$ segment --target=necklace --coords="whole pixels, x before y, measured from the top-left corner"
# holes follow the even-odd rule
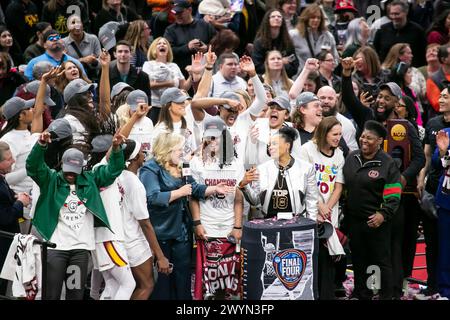
[[[278,190],[279,190],[283,189],[284,183],[286,172],[286,168],[284,167],[280,167],[280,171],[278,172],[282,173],[277,176],[277,184]],[[281,187],[280,184],[280,176],[281,174]]]

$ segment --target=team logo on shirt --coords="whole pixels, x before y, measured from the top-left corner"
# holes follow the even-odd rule
[[[292,249],[288,249],[280,251],[274,256],[273,261],[273,266],[275,273],[278,278],[282,283],[288,290],[293,290],[298,284],[302,278],[306,268],[307,258],[306,253],[300,250],[291,248]]]
[[[377,178],[379,176],[379,172],[375,170],[371,170],[368,172],[368,176],[373,179]]]

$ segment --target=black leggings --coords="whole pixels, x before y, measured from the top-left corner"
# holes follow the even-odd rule
[[[52,300],[59,300],[61,295],[62,285],[65,284],[66,288],[66,300],[82,300],[84,296],[84,291],[87,278],[89,256],[90,252],[87,250],[70,250],[66,251],[62,250],[48,250],[47,271],[47,299]]]

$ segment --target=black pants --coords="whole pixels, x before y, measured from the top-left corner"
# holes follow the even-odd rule
[[[391,251],[391,222],[384,222],[379,228],[370,228],[367,224],[367,220],[362,220],[347,214],[347,220],[350,239],[350,246],[354,271],[354,280],[355,284],[354,289],[353,296],[361,300],[371,299],[372,293],[368,286],[368,278],[373,272],[369,270],[377,269],[379,271],[380,289],[380,299],[387,300],[392,299],[393,293],[393,281]]]
[[[328,249],[324,246],[324,242],[320,241],[319,245],[318,266],[318,272],[319,300],[335,300],[335,266],[331,256],[329,254]]]
[[[405,219],[404,200],[402,195],[402,200],[400,204],[399,208],[392,218],[391,246],[392,265],[393,283],[393,291],[394,289],[393,298],[400,298],[402,295],[403,281],[404,277],[403,266],[403,250],[404,228]]]
[[[412,273],[417,241],[417,232],[420,221],[422,221],[423,228],[426,247],[426,261],[428,278],[427,279],[427,286],[431,293],[438,293],[436,268],[438,255],[438,226],[437,219],[429,218],[420,208],[417,197],[411,195],[402,196],[404,200],[405,218],[403,250],[403,265],[404,277],[410,277]]]
[[[48,250],[47,271],[47,299],[52,300],[60,300],[62,286],[65,282],[66,288],[66,300],[82,300],[84,296],[84,290],[87,279],[89,255],[90,254],[88,250],[70,250],[66,251],[62,250]]]

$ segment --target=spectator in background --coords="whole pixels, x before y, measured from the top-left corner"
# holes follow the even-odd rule
[[[297,24],[298,16],[297,12],[298,4],[298,0],[280,0],[278,4],[279,9],[281,9],[286,25],[288,31],[294,29]]]
[[[420,102],[426,95],[426,80],[417,68],[411,66],[413,58],[413,54],[410,47],[408,43],[398,43],[393,46],[390,50],[385,60],[382,65],[382,68],[386,70],[393,70],[398,63],[403,62],[409,65],[411,70],[412,79],[409,85],[413,90],[417,96],[415,99],[411,96],[410,97],[415,100],[419,99]]]
[[[35,26],[36,32],[34,37],[35,41],[35,43],[31,44],[25,49],[24,56],[25,63],[27,63],[32,59],[43,54],[44,54],[45,50],[44,46],[45,42],[43,38],[44,33],[52,29],[52,26],[47,22],[38,22]]]
[[[6,19],[6,24],[10,31],[11,31],[14,38],[19,44],[21,49],[23,50],[29,46],[32,38],[35,33],[35,27],[39,20],[39,13],[38,9],[36,5],[33,1],[29,0],[14,0],[9,3],[6,9],[5,13]],[[47,20],[41,19],[43,21]]]
[[[53,27],[61,36],[66,37],[69,33],[67,21],[68,17],[74,13],[74,10],[71,10],[70,6],[77,6],[78,8],[77,13],[81,15],[80,18],[84,27],[88,30],[90,26],[89,18],[87,8],[84,2],[79,0],[49,0],[44,7],[42,13],[41,20],[44,21],[49,22]]]
[[[336,62],[332,54],[328,51],[322,50],[317,57],[317,59],[319,62],[319,70],[321,86],[329,86],[335,88],[336,92],[340,92],[341,86],[341,81],[340,77],[335,74],[334,71],[336,67]]]
[[[450,9],[448,9],[443,12],[437,17],[436,17],[427,33],[427,43],[429,44],[436,43],[440,45],[443,45],[449,42],[450,38],[449,39],[450,25]]]
[[[62,40],[61,36],[57,31],[52,29],[46,32],[43,37],[45,41],[44,46],[46,50],[44,54],[32,59],[27,65],[24,75],[30,80],[34,80],[32,73],[33,67],[37,62],[42,61],[46,61],[50,62],[54,66],[58,66],[63,62],[69,60],[73,61],[80,67],[84,74],[85,74],[84,68],[78,60],[68,55],[64,51],[64,44]]]
[[[12,64],[12,66],[18,66],[23,63],[23,56],[21,50],[21,49],[17,43],[13,38],[11,33],[6,27],[2,26],[0,26],[0,51],[4,52],[8,54],[11,60]]]
[[[257,34],[253,43],[254,47],[252,55],[252,58],[255,64],[257,72],[262,75],[265,71],[264,62],[267,57],[267,53],[272,50],[278,50],[282,55],[282,61],[284,66],[285,66],[288,77],[293,77],[297,72],[299,64],[297,57],[295,53],[294,45],[291,39],[281,12],[279,9],[271,9],[266,12],[260,26]]]
[[[93,23],[92,31],[94,34],[98,34],[99,29],[108,22],[113,21],[119,22],[120,24],[124,24],[128,22],[131,22],[140,18],[135,11],[130,8],[124,4],[122,0],[102,0],[102,8],[97,14]]]
[[[155,125],[158,121],[161,107],[160,97],[165,90],[171,87],[177,87],[188,91],[191,86],[191,77],[186,80],[177,64],[173,63],[173,53],[169,42],[165,38],[159,37],[153,41],[148,50],[147,55],[148,60],[144,64],[142,71],[146,73],[150,80],[151,92],[152,108],[149,116]]]
[[[88,83],[92,82],[87,76],[83,74],[79,66],[72,61],[66,61],[61,64],[61,72],[55,80],[55,87],[59,92],[62,95],[66,86],[73,80],[81,78]]]
[[[317,4],[311,4],[301,13],[296,29],[290,31],[290,35],[294,44],[296,55],[299,60],[299,73],[303,68],[305,63],[308,58],[314,58],[322,49],[330,50],[332,53],[334,58],[338,61],[339,55],[336,48],[336,43],[334,38],[327,28],[324,14]]]
[[[166,28],[175,21],[175,14],[172,10],[172,0],[146,0],[147,5],[151,10],[151,15],[150,24],[154,38],[162,37]]]
[[[202,19],[194,19],[192,13],[192,6],[190,2],[186,0],[175,0],[173,10],[175,13],[175,23],[169,26],[165,31],[164,36],[169,42],[171,44],[174,56],[174,62],[178,64],[185,77],[189,75],[185,69],[191,62],[191,55],[197,52],[205,53],[208,49],[207,46],[216,33],[216,31],[213,26],[209,24]]]
[[[425,33],[422,27],[414,22],[408,21],[408,4],[400,0],[396,0],[391,3],[389,11],[389,15],[392,22],[383,25],[377,32],[373,44],[379,56],[380,60],[384,60],[392,46],[397,43],[408,43],[414,55],[412,66],[419,67],[425,63],[425,46],[426,40]]]
[[[240,38],[232,31],[228,29],[225,29],[220,31],[212,38],[210,43],[212,51],[219,57],[223,53],[230,53],[235,52],[239,48],[240,42]]]
[[[440,67],[440,63],[438,57],[438,52],[440,45],[436,43],[432,43],[427,46],[426,53],[426,60],[427,64],[419,68],[420,73],[421,72],[425,79],[427,79],[434,73],[438,71]]]
[[[266,59],[264,63],[265,67],[264,79],[264,83],[270,85],[274,90],[277,96],[280,95],[287,95],[293,83],[293,82],[288,76],[282,59],[282,55],[278,50],[267,51]]]
[[[12,97],[14,93],[19,86],[27,81],[16,69],[12,67],[11,61],[8,54],[4,52],[0,52],[0,106],[2,106],[5,101]]]
[[[84,67],[87,73],[88,78],[94,80],[98,80],[98,71],[100,67],[97,59],[100,55],[101,51],[101,46],[97,36],[88,33],[84,31],[84,27],[80,17],[76,15],[73,15],[67,18],[67,26],[69,33],[69,35],[63,39],[67,54],[77,59]]]
[[[132,47],[132,52],[131,65],[137,69],[141,69],[147,59],[147,53],[149,45],[149,41],[151,32],[150,28],[144,20],[135,20],[129,24],[124,40],[128,41]]]
[[[29,195],[23,192],[16,194],[12,191],[4,177],[4,176],[12,171],[12,167],[15,162],[8,144],[4,141],[0,141],[0,223],[0,230],[15,233],[19,233],[20,231],[18,220],[23,217],[23,208],[29,205],[31,201],[31,199]],[[9,249],[13,240],[11,239],[0,237],[0,269],[2,269]],[[0,279],[0,295],[6,295],[7,281],[3,279]]]
[[[371,47],[367,46],[362,47],[355,52],[354,57],[356,61],[355,71],[353,75],[353,80],[355,80],[361,88],[363,92],[369,92],[375,98],[379,90],[379,86],[387,80],[388,72],[383,72],[378,55]]]
[[[116,59],[110,63],[110,73],[109,77],[110,81],[110,86],[112,87],[119,82],[124,82],[132,87],[137,90],[138,89],[144,91],[148,97],[149,105],[151,105],[151,94],[149,77],[145,72],[141,72],[131,65],[132,49],[130,43],[124,40],[120,40],[116,45],[115,52],[114,54]]]
[[[438,59],[442,66],[432,75],[427,79],[426,86],[427,98],[435,112],[439,112],[439,98],[441,91],[445,88],[444,84],[445,80],[450,81],[450,45],[448,44],[439,47],[438,52]]]
[[[358,13],[356,9],[353,4],[353,0],[336,0],[335,12],[337,16],[335,23],[330,26],[331,31],[335,38],[337,47],[339,52],[343,50],[348,38],[348,27],[350,22],[355,19],[355,17]]]
[[[245,80],[238,76],[239,64],[239,60],[236,54],[230,53],[223,53],[218,59],[219,70],[212,78],[212,85],[211,89],[210,96],[215,97],[219,97],[223,92],[228,91],[234,91],[239,89],[246,90],[247,86]]]
[[[347,39],[344,46],[344,50],[342,54],[343,58],[352,56],[359,48],[368,44],[370,33],[370,28],[365,18],[357,18],[350,21],[347,30]]]

